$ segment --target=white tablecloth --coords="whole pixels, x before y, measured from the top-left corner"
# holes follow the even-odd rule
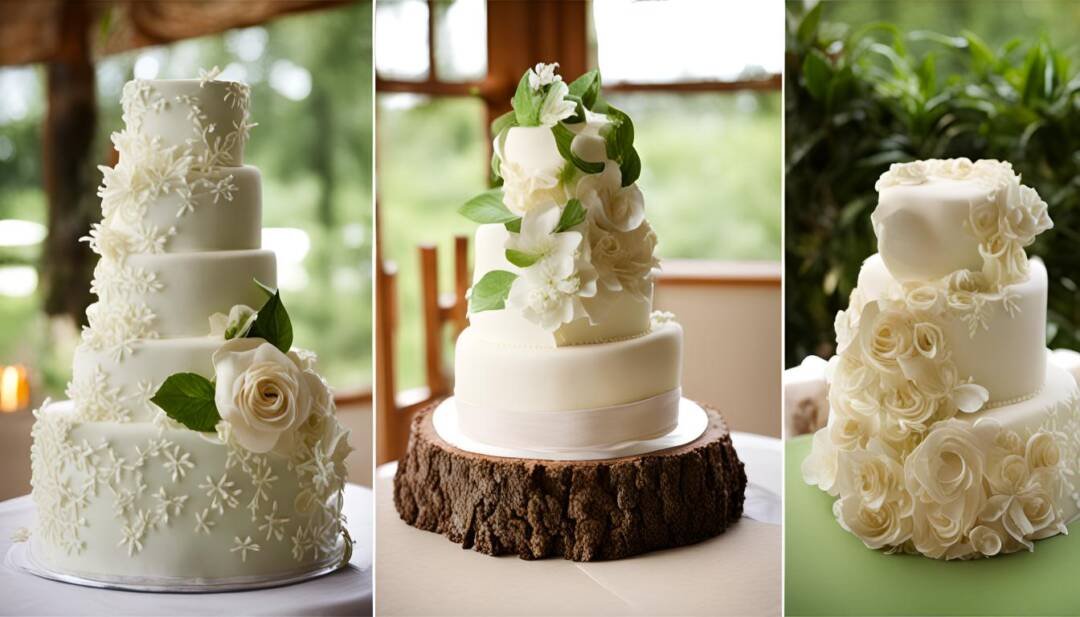
[[[778,439],[736,432],[732,439],[750,479],[745,510],[758,519],[744,518],[724,533],[703,543],[615,561],[579,563],[558,559],[526,561],[510,556],[496,558],[461,548],[440,535],[415,529],[402,522],[394,509],[392,497],[393,462],[376,470],[377,563],[377,615],[780,615],[781,561],[780,493],[782,485],[782,446]]]
[[[373,497],[370,489],[351,484],[346,486],[344,511],[348,519],[349,533],[356,542],[349,567],[319,578],[289,586],[253,591],[205,594],[164,594],[95,589],[46,580],[12,568],[5,563],[0,568],[0,615],[328,615],[370,615],[372,610],[372,526]],[[33,527],[35,507],[28,495],[0,502],[0,563],[12,545],[11,535],[20,527]]]

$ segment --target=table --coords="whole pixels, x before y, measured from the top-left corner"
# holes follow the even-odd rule
[[[1060,535],[1036,542],[1034,552],[1020,552],[988,559],[947,562],[911,555],[889,555],[867,549],[856,537],[842,530],[831,513],[832,497],[802,481],[800,465],[810,451],[811,435],[790,439],[785,446],[785,615],[1075,615],[1080,607],[1080,596],[1076,589],[1076,567],[1080,562],[1080,524],[1070,525],[1071,535]]]
[[[780,615],[781,558],[780,493],[782,486],[782,445],[778,439],[743,433],[732,433],[734,444],[750,479],[745,510],[762,521],[745,517],[723,534],[698,544],[610,562],[577,563],[558,559],[526,562],[514,556],[492,557],[461,548],[440,535],[415,529],[402,522],[393,507],[392,484],[395,462],[376,469],[376,522],[378,528],[376,614],[386,615]]]
[[[46,580],[13,568],[5,562],[0,568],[0,614],[9,615],[370,615],[372,610],[373,496],[370,489],[348,483],[346,487],[344,508],[350,534],[356,542],[349,567],[319,578],[289,586],[252,591],[208,594],[164,594],[95,589]],[[11,537],[16,528],[33,526],[35,511],[30,495],[0,502],[0,559],[7,555],[12,543]]]

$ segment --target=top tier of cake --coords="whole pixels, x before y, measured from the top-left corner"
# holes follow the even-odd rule
[[[486,205],[503,211],[502,217],[470,216],[482,224],[477,231],[470,320],[472,336],[490,343],[540,347],[594,344],[638,337],[649,333],[654,273],[659,264],[654,254],[657,238],[645,217],[643,197],[635,182],[641,164],[632,146],[633,130],[629,117],[599,98],[599,75],[591,72],[567,87],[554,72],[554,65],[539,65],[524,76],[514,100],[516,116],[507,128],[496,129],[493,167],[503,184],[492,192],[499,203]],[[477,293],[489,293],[493,287],[502,292],[501,302],[478,302]]]
[[[947,159],[895,164],[878,180],[879,203],[872,216],[873,227],[878,239],[878,250],[885,265],[895,279],[902,282],[933,281],[961,270],[983,272],[994,285],[1006,285],[1023,280],[1027,274],[1027,258],[1024,248],[1032,243],[1036,235],[1051,227],[1046,205],[1032,188],[1023,185],[1009,163],[990,160]]]

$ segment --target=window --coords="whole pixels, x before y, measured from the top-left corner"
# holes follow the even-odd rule
[[[471,235],[476,226],[455,213],[462,202],[486,187],[490,150],[487,123],[505,110],[522,71],[536,61],[559,61],[570,78],[596,65],[601,69],[606,95],[635,119],[636,145],[644,161],[641,183],[650,219],[659,234],[662,257],[780,261],[780,143],[782,5],[778,3],[636,2],[626,0],[552,3],[404,0],[379,3],[376,9],[376,55],[378,200],[381,256],[397,265],[394,303],[396,388],[420,387],[424,377],[423,327],[420,312],[421,287],[416,246],[429,242],[439,247],[441,289],[452,289],[451,251],[455,234]]]

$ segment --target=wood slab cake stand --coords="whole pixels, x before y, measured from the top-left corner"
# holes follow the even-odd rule
[[[720,413],[703,405],[710,423],[702,435],[686,445],[642,455],[595,461],[560,461],[493,457],[460,450],[441,439],[431,422],[438,400],[413,418],[407,452],[399,464],[394,481],[394,504],[401,518],[412,526],[447,536],[451,541],[490,555],[515,554],[527,560],[558,556],[575,561],[594,561],[624,558],[649,551],[687,545],[718,535],[741,517],[746,483],[745,471],[734,450],[727,427]]]

